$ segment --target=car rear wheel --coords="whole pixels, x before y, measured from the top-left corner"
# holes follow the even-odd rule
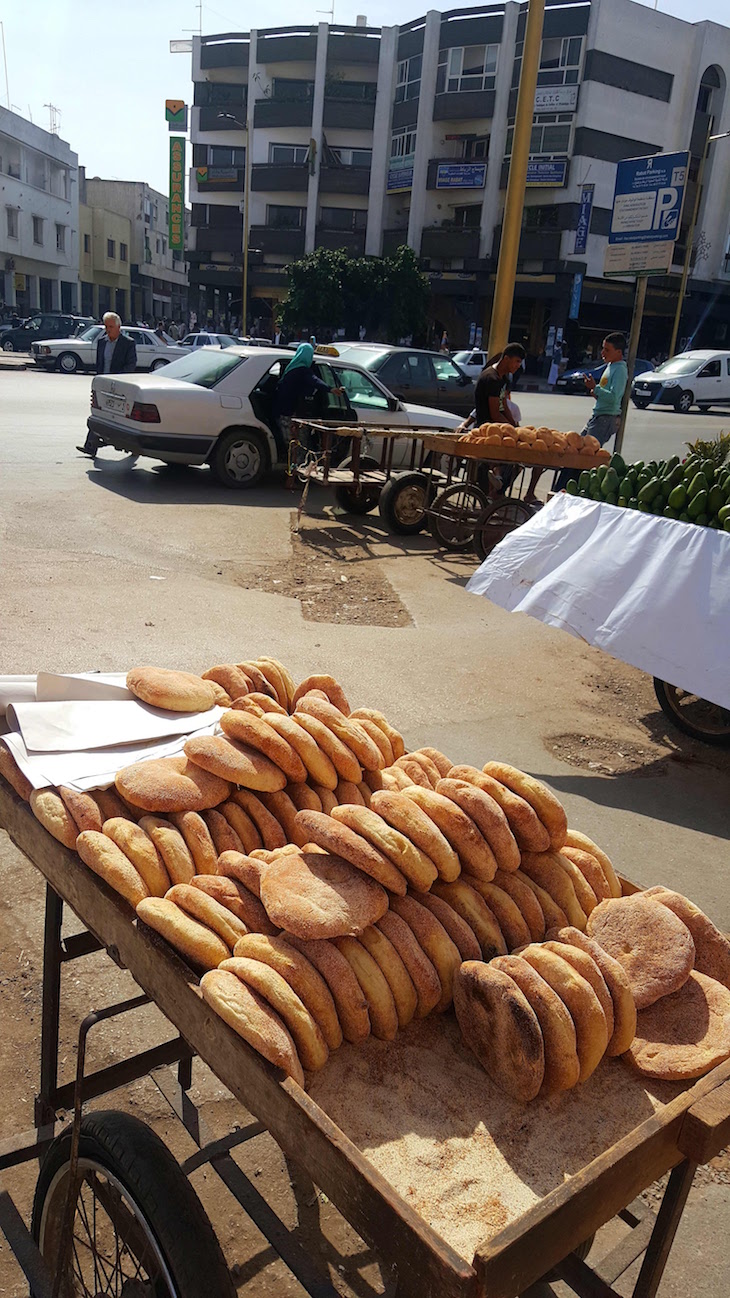
[[[151,370],[155,371],[165,366],[168,362],[163,359],[156,359],[151,366]]]
[[[675,403],[675,411],[687,414],[691,409],[694,403],[694,396],[692,392],[688,390],[684,390],[679,393]]]
[[[214,474],[223,485],[232,489],[248,489],[258,484],[268,466],[268,457],[263,439],[257,431],[246,429],[236,429],[220,436],[215,446],[210,462]]]
[[[76,373],[79,368],[79,363],[78,358],[73,352],[65,352],[60,355],[58,359],[58,370],[63,373],[70,374]]]
[[[650,399],[645,397],[641,397],[633,396],[632,399],[635,407],[642,410],[647,408],[650,403]]]
[[[13,341],[9,339],[3,341],[2,346],[2,350],[6,352],[15,352],[15,347]]]

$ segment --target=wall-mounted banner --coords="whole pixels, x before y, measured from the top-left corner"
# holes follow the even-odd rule
[[[578,85],[567,85],[569,86],[537,87],[535,93],[534,112],[547,112],[556,111],[561,112],[574,111],[577,105]]]
[[[594,197],[594,184],[582,185],[581,192],[577,225],[576,229],[573,254],[585,254],[587,249],[587,239],[589,231]]]
[[[171,250],[184,251],[184,187],[185,165],[185,137],[170,136],[170,180],[169,203],[169,245]]]
[[[167,99],[165,102],[165,119],[169,126],[169,131],[187,131],[188,127],[188,117],[187,106],[185,101],[177,99]]]
[[[567,161],[563,160],[543,161],[528,161],[526,185],[530,187],[563,187],[566,181]]]
[[[577,320],[579,316],[583,279],[583,273],[575,273],[572,281],[569,311],[569,319],[573,320]]]
[[[436,180],[436,189],[457,189],[461,188],[476,189],[485,187],[487,167],[485,163],[459,163],[451,164],[441,163],[437,165]]]
[[[412,188],[415,154],[400,156],[392,156],[389,163],[387,182],[387,193],[407,192]]]
[[[229,184],[235,184],[239,178],[239,170],[235,167],[213,166],[203,166],[196,168],[196,180],[199,186],[211,185],[215,182]]]

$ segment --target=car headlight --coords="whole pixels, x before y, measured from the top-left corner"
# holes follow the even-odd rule
[[[667,388],[671,388],[679,386],[679,382],[675,379],[669,379],[667,380],[663,380],[662,383],[663,387]]]

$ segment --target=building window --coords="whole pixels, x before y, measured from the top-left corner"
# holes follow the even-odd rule
[[[7,232],[7,236],[14,239],[18,239],[18,209],[7,206],[6,210]]]
[[[330,207],[324,206],[320,209],[320,224],[327,229],[347,231],[360,231],[365,230],[367,222],[367,210]]]
[[[305,222],[306,208],[293,206],[270,204],[267,207],[267,225],[272,228],[279,229],[295,229],[302,228]]]
[[[494,89],[499,45],[454,47],[440,51],[436,87],[437,93]]]
[[[460,228],[478,228],[480,224],[482,205],[479,203],[458,206],[453,209],[453,223]]]
[[[56,249],[61,252],[65,250],[65,226],[57,223],[55,226],[56,236]]]
[[[43,217],[33,216],[33,242],[37,245],[42,245],[44,241],[44,222]]]
[[[372,155],[372,149],[335,148],[329,147],[326,151],[322,161],[327,165],[350,166],[369,169],[371,167]]]
[[[558,208],[555,204],[545,206],[532,206],[523,208],[522,227],[526,232],[535,233],[547,230],[558,230]]]
[[[112,259],[112,260],[116,258],[116,252],[115,241],[111,239],[107,239],[107,258]]]
[[[228,166],[245,167],[245,149],[222,146],[209,146],[209,164],[216,166]]]
[[[163,255],[165,255],[167,251],[167,241],[165,237],[163,237],[162,240],[162,251]]]
[[[422,55],[419,54],[405,60],[400,61],[397,66],[397,76],[395,96],[395,102],[397,103],[418,98],[420,91],[422,64]]]
[[[309,146],[301,145],[290,145],[269,143],[269,163],[280,165],[297,165],[304,164],[308,161],[309,153]]]
[[[543,39],[537,84],[543,86],[576,84],[579,78],[583,41],[583,37],[565,37]]]
[[[465,161],[488,161],[489,141],[490,137],[487,135],[465,140],[463,142],[462,156]]]
[[[85,233],[83,236],[83,251],[85,255],[89,255],[91,252],[91,236]]]
[[[128,247],[126,243],[120,242],[119,249],[119,257],[121,262],[128,262]]]
[[[541,115],[533,122],[530,145],[530,158],[548,156],[564,156],[569,153],[572,115],[568,114]],[[511,156],[514,128],[510,126],[507,131],[506,156]]]
[[[157,238],[156,239],[156,252],[159,256],[161,250],[161,246],[159,237]]]
[[[391,138],[391,159],[404,158],[409,156],[415,153],[416,143],[416,131],[412,129],[402,130],[404,131],[393,132]]]

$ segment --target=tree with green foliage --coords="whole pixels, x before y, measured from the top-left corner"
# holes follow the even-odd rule
[[[359,327],[364,326],[368,336],[397,341],[400,337],[420,334],[425,330],[429,288],[428,279],[419,269],[417,257],[410,247],[403,245],[387,258],[367,257],[352,258],[345,251],[320,248],[287,267],[288,291],[281,312],[284,327],[318,334],[344,328],[347,338],[357,338]]]

